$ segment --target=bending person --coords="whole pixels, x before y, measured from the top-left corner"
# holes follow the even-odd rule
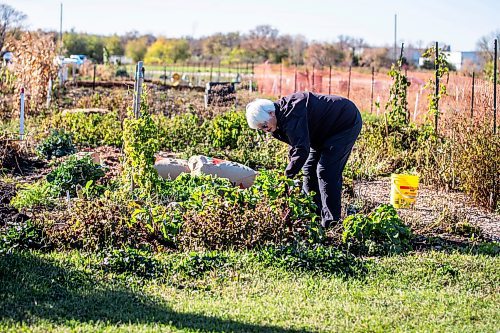
[[[302,170],[304,177],[303,188],[306,193],[314,191],[314,200],[318,208],[318,213],[322,219],[321,225],[325,228],[341,220],[342,173],[354,144],[362,128],[362,120],[359,110],[352,101],[343,97],[332,95],[322,95],[309,92],[299,92],[281,98],[275,102],[265,99],[257,99],[248,104],[246,108],[246,116],[249,127],[272,133],[273,137],[290,145],[289,154],[289,163],[285,171],[286,177],[293,178]]]

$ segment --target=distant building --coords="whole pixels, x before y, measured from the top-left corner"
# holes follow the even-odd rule
[[[2,57],[4,62],[7,63],[11,62],[13,58],[13,53],[8,51],[9,52],[5,52]]]
[[[125,56],[117,55],[111,55],[109,58],[109,63],[112,64],[119,65],[132,64],[133,62],[133,60],[132,59]]]
[[[480,53],[473,51],[446,51],[444,53],[448,62],[458,71],[465,69],[478,69],[480,66]],[[420,67],[424,65],[424,62],[429,59],[420,57],[418,62]]]
[[[419,60],[423,52],[423,51],[413,48],[407,48],[409,49],[405,50],[404,56],[409,65],[411,65],[416,66],[418,63],[419,65]]]

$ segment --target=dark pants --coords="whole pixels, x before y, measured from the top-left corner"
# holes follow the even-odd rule
[[[349,129],[334,135],[325,141],[325,143],[318,149],[310,149],[310,154],[303,168],[304,180],[303,190],[307,193],[311,191],[315,191],[314,200],[318,208],[318,214],[320,214],[322,219],[321,225],[326,228],[333,222],[339,221],[341,216],[342,174],[345,166],[354,144],[361,130],[362,124],[361,115],[358,113],[354,126]]]

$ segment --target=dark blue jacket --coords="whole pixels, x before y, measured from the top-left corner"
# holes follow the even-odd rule
[[[322,95],[309,92],[299,92],[283,97],[275,102],[275,111],[277,119],[277,129],[273,133],[274,137],[290,145],[289,156],[290,161],[285,171],[286,176],[291,178],[298,174],[308,157],[311,148],[318,150],[322,148],[325,141],[332,136],[353,127],[359,111],[352,101],[340,96],[330,95]]]

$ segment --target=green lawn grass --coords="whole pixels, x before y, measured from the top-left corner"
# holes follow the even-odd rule
[[[232,263],[197,278],[177,280],[173,274],[152,279],[143,279],[133,274],[121,274],[109,273],[99,268],[99,258],[94,255],[84,255],[78,252],[42,254],[14,252],[0,255],[0,332],[32,331],[37,332],[243,332],[433,332],[497,332],[500,328],[500,313],[498,303],[500,258],[492,256],[437,253],[433,252],[365,260],[366,272],[361,276],[347,277],[322,273],[292,272],[263,266],[248,253],[235,253]],[[171,260],[174,255],[161,254],[158,258],[160,262]]]

